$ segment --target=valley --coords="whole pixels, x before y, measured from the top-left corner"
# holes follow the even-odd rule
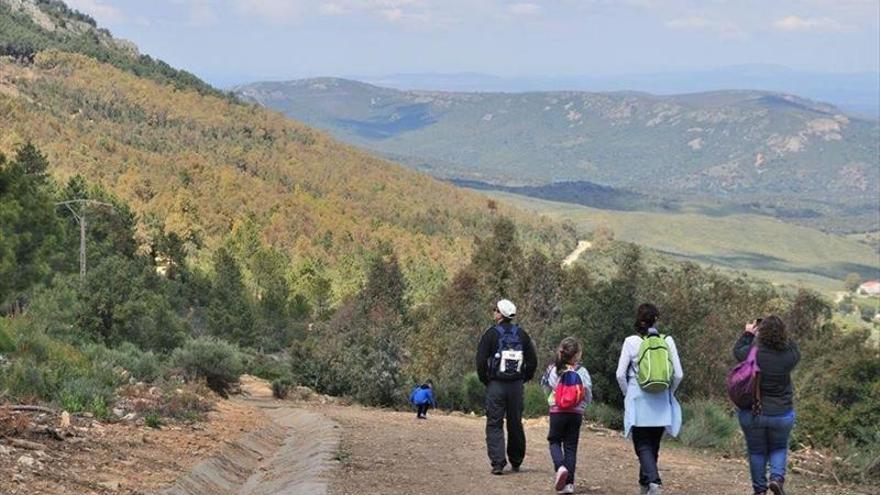
[[[781,284],[814,288],[826,294],[841,290],[844,276],[852,272],[860,273],[865,280],[880,274],[880,254],[871,246],[847,237],[824,233],[811,228],[794,225],[764,216],[741,214],[712,216],[699,212],[651,212],[606,210],[550,201],[502,192],[486,192],[492,197],[525,210],[547,216],[556,221],[568,221],[584,231],[594,231],[600,228],[609,230],[615,239],[635,243],[674,258],[746,273]]]

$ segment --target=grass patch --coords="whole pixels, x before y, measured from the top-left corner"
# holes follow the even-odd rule
[[[163,425],[161,418],[157,413],[150,413],[145,416],[145,425],[151,428],[156,429],[160,429]]]
[[[678,439],[683,445],[694,448],[709,448],[718,449],[729,452],[740,452],[744,444],[739,431],[739,424],[730,407],[711,400],[698,400],[683,405],[683,423],[681,432]]]
[[[584,414],[585,420],[598,424],[610,429],[619,430],[623,430],[623,412],[607,404],[594,402],[587,407]]]

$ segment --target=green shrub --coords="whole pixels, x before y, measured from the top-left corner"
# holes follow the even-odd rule
[[[105,363],[113,367],[118,367],[128,371],[135,380],[150,383],[157,381],[167,374],[168,368],[164,359],[151,351],[143,351],[133,344],[126,342],[116,348],[110,349],[101,344],[93,344],[85,347],[83,352],[95,363]]]
[[[108,376],[100,376],[104,374],[99,371],[92,375],[78,376],[65,379],[59,384],[54,400],[62,409],[72,413],[77,412],[89,412],[100,418],[105,418],[109,416],[109,405],[113,403],[115,396],[114,392],[115,388]]]
[[[0,354],[3,354],[11,352],[15,349],[15,343],[12,337],[11,333],[6,327],[5,319],[0,318]]]
[[[484,411],[485,399],[485,385],[480,381],[476,372],[472,372],[467,374],[461,384],[461,388],[465,409],[470,412],[474,412],[481,415]]]
[[[601,425],[607,428],[618,430],[623,430],[623,412],[609,405],[602,403],[594,402],[586,408],[584,416],[585,420]]]
[[[290,367],[288,363],[283,360],[276,357],[263,354],[257,354],[247,365],[249,373],[257,377],[270,381],[290,376]]]
[[[449,410],[470,411],[466,404],[463,392],[463,383],[459,380],[439,379],[434,382],[433,386],[435,401],[436,399],[439,408]],[[409,392],[418,384],[414,381],[407,392]]]
[[[55,377],[50,374],[47,369],[39,365],[32,359],[19,359],[12,359],[11,364],[0,375],[0,389],[5,389],[11,398],[24,403],[28,403],[38,400],[50,400],[53,395],[54,389]]]
[[[203,337],[187,341],[183,347],[177,349],[173,352],[171,360],[174,365],[182,370],[187,380],[195,380],[204,379],[209,387],[222,397],[227,397],[230,387],[237,381],[244,370],[243,357],[237,346],[218,339]]]
[[[683,445],[698,448],[718,448],[724,450],[741,450],[742,445],[736,433],[740,430],[737,419],[733,416],[731,407],[709,400],[697,400],[683,406],[683,424],[679,439]]]
[[[145,416],[145,425],[151,428],[155,429],[159,429],[163,424],[160,416],[156,413],[150,413]]]
[[[283,400],[287,398],[292,387],[293,383],[291,379],[286,377],[277,378],[271,382],[273,397]]]
[[[547,395],[539,385],[530,381],[524,388],[524,400],[523,417],[528,418],[533,418],[547,415],[549,411],[547,399]]]

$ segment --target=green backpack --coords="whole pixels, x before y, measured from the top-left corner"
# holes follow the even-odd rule
[[[640,346],[637,359],[638,369],[637,382],[645,392],[661,392],[670,388],[672,383],[673,367],[667,342],[663,334],[650,334],[644,337]]]

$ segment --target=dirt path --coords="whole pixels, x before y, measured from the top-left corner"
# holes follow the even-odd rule
[[[567,256],[562,262],[562,266],[568,266],[575,262],[580,256],[584,252],[592,247],[592,243],[588,241],[582,240],[578,242],[578,244],[574,251]]]
[[[521,473],[507,473],[499,477],[490,475],[484,440],[484,422],[481,418],[432,414],[427,421],[417,421],[411,413],[388,412],[356,407],[337,407],[321,411],[340,424],[343,430],[342,442],[336,457],[341,464],[330,486],[330,495],[369,494],[502,495],[554,493],[551,486],[552,467],[549,463],[546,440],[547,419],[527,421],[527,455]],[[751,493],[747,467],[744,461],[718,459],[713,454],[683,449],[667,443],[661,452],[661,468],[666,494],[740,495]],[[581,437],[577,477],[577,494],[632,495],[637,493],[637,465],[631,444],[615,433],[597,432],[585,428]],[[792,495],[853,495],[866,492],[817,483],[793,474],[788,481]]]

